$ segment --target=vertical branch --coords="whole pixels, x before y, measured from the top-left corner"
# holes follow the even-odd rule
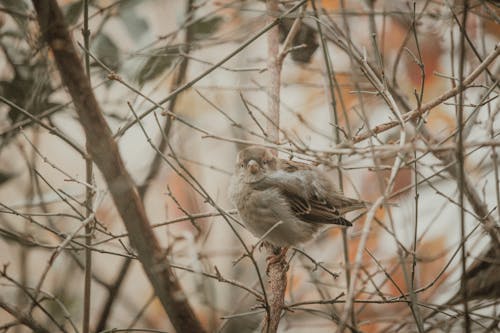
[[[354,288],[352,279],[351,278],[352,269],[352,265],[349,259],[349,249],[347,239],[347,231],[344,229],[342,229],[343,244],[344,254],[344,260],[346,267],[345,271],[346,277],[346,288],[348,291]],[[352,56],[353,54],[353,48],[349,23],[347,19],[345,1],[341,0],[340,3],[343,24],[346,36],[347,36],[346,40],[348,44],[347,54],[350,55],[350,66],[352,71],[354,72],[354,61]],[[362,113],[367,120],[364,104],[363,95],[359,93],[361,89],[358,80],[351,79],[358,97],[359,106]],[[351,319],[351,322],[355,328],[356,319],[355,314],[356,314],[354,306],[349,308],[348,308]],[[341,325],[346,325],[345,321],[341,321]],[[349,140],[352,139],[350,135]]]
[[[410,302],[410,309],[415,320],[415,323],[419,332],[424,332],[424,327],[421,314],[418,305],[418,296],[415,290],[415,276],[417,261],[418,223],[419,196],[418,187],[417,150],[415,150],[414,155],[415,161],[414,166],[415,198],[415,211],[413,245],[411,276],[408,276],[406,265],[402,256],[401,257],[401,265],[406,283],[409,290]],[[411,25],[415,42],[415,46],[417,51],[417,58],[413,57],[420,70],[421,80],[420,92],[417,94],[416,90],[414,90],[418,109],[420,109],[422,104],[425,84],[425,70],[417,32],[416,3],[413,3],[412,21]],[[421,125],[420,121],[417,121],[414,127],[418,134]]]
[[[336,146],[340,144],[340,125],[338,119],[337,103],[334,90],[335,86],[339,89],[338,83],[334,82],[335,78],[335,75],[328,48],[320,21],[316,4],[316,0],[312,0],[311,2],[316,20],[316,24],[320,39],[320,42],[323,54],[328,86],[328,89],[325,88],[327,97],[329,98],[328,103],[330,111],[330,120],[334,125],[333,132]],[[342,228],[342,243],[343,249],[345,270],[346,288],[349,290],[351,282],[351,267],[349,256],[349,249],[347,228]],[[347,132],[350,133],[350,128],[347,115],[340,91],[337,92],[344,112],[344,116],[347,124]],[[339,190],[343,193],[343,179],[342,168],[338,167],[338,182]],[[357,330],[356,324],[355,309],[352,306],[350,315],[352,327]],[[342,155],[338,155],[338,161],[339,167],[342,162]]]
[[[268,119],[266,129],[269,140],[275,143],[279,142],[280,79],[281,73],[281,62],[279,59],[279,32],[278,25],[269,30],[267,35],[268,51],[268,60],[267,64],[268,74]],[[284,299],[287,282],[287,275],[288,265],[286,261],[286,257],[284,255],[275,257],[279,260],[270,261],[268,265],[268,280],[270,292],[270,297],[263,331],[268,333],[277,332],[277,331],[284,305]],[[268,13],[268,19],[269,23],[273,22],[275,17],[278,13],[278,0],[267,0],[266,5]],[[270,247],[270,251],[275,254],[280,253],[283,249],[274,248]]]
[[[377,57],[376,59],[380,72],[379,74],[374,76],[383,84],[383,94],[388,96],[384,98],[389,106],[395,102],[390,91],[388,89],[388,83],[385,77],[384,66],[384,60],[378,46],[377,37],[377,29],[375,19],[375,12],[374,1],[370,1],[368,4],[370,9],[369,22],[373,48]],[[401,268],[403,277],[407,287],[410,291],[410,302],[408,305],[415,320],[416,325],[419,332],[423,332],[424,330],[418,306],[417,305],[417,299],[416,295],[412,289],[412,282],[408,272],[404,250],[397,241],[396,243],[397,252],[399,259],[399,265]],[[391,174],[384,191],[386,196],[390,194],[394,185],[395,178],[403,162],[403,158],[398,154],[391,170]],[[401,127],[400,136],[400,144],[406,141],[406,125],[399,110],[396,103],[393,107],[394,109],[394,113],[400,120]],[[395,226],[391,211],[392,210],[388,209],[388,217],[392,231],[395,232]],[[418,49],[418,39],[415,31],[415,40]],[[424,76],[422,76],[422,88],[424,83]],[[418,63],[422,63],[421,58]]]
[[[280,98],[281,70],[281,61],[279,61],[279,27],[276,25],[268,31],[267,35],[268,57],[267,63],[268,79],[268,118],[266,130],[269,140],[275,143],[279,142]],[[274,21],[279,9],[277,0],[267,0],[266,5],[268,13],[268,23],[270,24]]]
[[[19,148],[22,155],[23,155],[26,162],[26,166],[29,171],[29,184],[26,190],[26,195],[28,202],[33,203],[35,196],[34,187],[36,183],[36,176],[34,171],[37,167],[36,150],[32,148],[31,155],[20,146]],[[19,257],[19,263],[20,267],[19,271],[20,279],[20,285],[24,286],[28,286],[28,276],[30,276],[30,268],[28,264],[29,258],[29,248],[21,245]],[[18,305],[25,307],[27,304],[27,299],[25,294],[21,288],[17,296],[18,300]],[[38,128],[34,127],[33,136],[33,141],[38,144],[39,136],[39,132]],[[30,233],[31,229],[28,225],[24,225],[24,233]]]
[[[458,113],[457,128],[458,126],[457,151],[456,155],[458,166],[458,180],[459,194],[460,216],[461,257],[461,266],[462,270],[461,283],[461,291],[464,309],[464,320],[465,332],[470,333],[470,319],[468,306],[467,287],[466,255],[465,236],[465,220],[464,197],[464,187],[465,183],[464,166],[463,127],[463,113],[464,93],[462,88],[464,76],[465,48],[464,42],[465,38],[468,7],[468,2],[465,0],[463,2],[463,14],[461,23],[462,27],[459,44],[459,49],[458,88],[460,92],[458,96]]]
[[[91,293],[92,267],[92,252],[90,247],[92,242],[92,232],[93,224],[88,222],[85,226],[85,242],[86,246],[85,251],[84,286],[83,318],[82,329],[82,333],[89,333],[90,329],[90,315]],[[84,16],[84,23],[82,33],[84,41],[85,49],[89,50],[89,43],[90,31],[88,25],[88,9],[89,5],[88,0],[84,0],[83,4]],[[86,186],[85,204],[86,208],[85,218],[89,218],[92,213],[91,205],[93,196],[93,188]],[[85,160],[86,170],[86,183],[91,185],[93,176],[93,162],[89,154]],[[90,73],[90,58],[88,53],[86,53],[84,58],[86,74],[90,85],[91,80]],[[87,142],[87,153],[89,153],[88,140]]]

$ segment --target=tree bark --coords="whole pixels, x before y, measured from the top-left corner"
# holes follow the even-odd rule
[[[267,64],[268,72],[268,120],[266,128],[267,138],[272,142],[278,144],[279,140],[280,110],[281,62],[279,58],[279,28],[276,26],[269,30],[267,37],[268,49],[268,60]],[[272,333],[277,332],[282,313],[284,306],[284,300],[287,283],[287,275],[288,265],[282,248],[269,247],[269,254],[272,259],[268,264],[268,281],[270,296],[265,322],[263,328],[263,332]],[[273,22],[279,13],[278,0],[267,0],[268,19],[269,23]]]

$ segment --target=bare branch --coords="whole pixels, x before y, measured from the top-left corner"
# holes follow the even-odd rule
[[[203,332],[204,330],[184,296],[180,285],[168,264],[168,260],[163,254],[159,244],[151,229],[141,201],[134,184],[124,166],[120,156],[116,142],[112,138],[111,132],[104,118],[86,77],[70,36],[66,27],[63,16],[55,0],[33,1],[36,11],[42,34],[53,52],[61,76],[71,95],[88,141],[88,146],[93,159],[103,174],[109,187],[116,206],[129,232],[131,243],[137,249],[139,258],[147,275],[153,286],[173,325],[180,331]],[[158,267],[165,267],[161,271]]]

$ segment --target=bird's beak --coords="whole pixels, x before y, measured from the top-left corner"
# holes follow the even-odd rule
[[[257,174],[260,168],[259,167],[258,163],[254,160],[250,160],[247,164],[247,170],[249,170],[251,174]]]

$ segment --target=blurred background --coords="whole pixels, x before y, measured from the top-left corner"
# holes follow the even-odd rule
[[[153,231],[199,321],[208,332],[258,332],[265,313],[255,295],[241,286],[263,293],[260,280],[266,278],[266,251],[255,249],[252,262],[245,254],[243,243],[250,247],[258,240],[231,218],[239,219],[227,194],[237,151],[254,142],[280,148],[280,157],[322,165],[347,196],[381,204],[368,221],[366,212],[348,214],[355,225],[347,230],[331,227],[314,241],[289,252],[290,266],[285,300],[287,307],[278,330],[290,332],[328,332],[339,329],[344,314],[349,313],[349,330],[364,332],[418,331],[491,332],[498,330],[499,265],[498,222],[500,215],[498,152],[500,129],[498,95],[499,6],[495,1],[429,1],[313,1],[279,1],[279,12],[269,12],[264,1],[196,0],[88,0],[89,49],[84,48],[84,1],[58,0],[81,60],[89,56],[90,82],[125,165],[136,185]],[[0,6],[0,304],[0,332],[30,332],[18,313],[23,313],[50,331],[81,331],[84,309],[86,249],[91,251],[90,331],[146,329],[171,332],[175,330],[140,263],[100,171],[96,166],[89,182],[86,178],[85,135],[71,99],[37,24],[36,13],[30,1],[2,0]],[[265,27],[277,16],[282,60],[280,104],[280,143],[266,142],[269,102],[269,82],[275,80],[267,69],[268,45]],[[467,309],[457,295],[463,282],[471,300]],[[93,196],[86,202],[86,189],[92,189]],[[88,222],[87,207],[94,213]],[[144,114],[139,126],[135,116]],[[469,272],[463,275],[463,261]]]

